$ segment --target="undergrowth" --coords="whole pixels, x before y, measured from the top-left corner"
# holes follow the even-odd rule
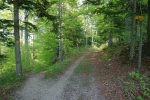
[[[146,75],[148,74],[143,74],[137,70],[135,70],[129,73],[129,77],[128,81],[124,82],[124,88],[125,94],[127,98],[131,98],[135,100],[149,100],[150,98],[150,78]]]
[[[47,73],[47,77],[54,76],[61,73],[65,70],[66,70],[67,66],[70,62],[72,58],[73,57],[78,55],[82,52],[88,50],[85,48],[79,48],[71,49],[70,52],[68,52],[63,62],[57,62],[54,64],[50,62],[45,63],[44,59],[48,57],[44,57],[43,61],[37,60],[39,59],[32,60],[31,55],[29,54],[27,59],[27,52],[22,52],[22,59],[23,75],[21,76],[17,76],[15,70],[15,56],[13,52],[14,52],[14,48],[5,48],[8,50],[5,50],[7,55],[6,61],[0,62],[1,66],[0,64],[0,100],[1,100],[1,97],[5,97],[6,94],[7,99],[8,99],[12,90],[12,88],[14,88],[26,78],[26,74],[32,72],[37,73],[42,71],[46,71]],[[22,46],[22,51],[25,51],[23,47]],[[48,61],[48,60],[49,59],[45,60]],[[41,57],[40,59],[42,59]]]
[[[128,50],[128,47],[126,46],[115,44],[111,47],[105,47],[102,51],[100,57],[102,60],[107,61],[112,60],[110,59],[120,60],[121,56],[125,57],[123,56],[128,54],[126,54]],[[128,58],[123,59],[125,60]]]
[[[149,74],[144,73],[144,74],[141,72],[137,70],[134,70],[128,74],[128,77],[127,75],[125,76],[126,78],[123,82],[122,86],[125,96],[127,99],[128,100],[150,100],[150,78]],[[124,62],[129,63],[129,59],[127,59],[129,54],[129,50],[127,46],[122,46],[115,45],[110,48],[107,47],[103,49],[101,54],[100,58],[105,61],[110,61],[108,60],[114,59],[115,61]],[[122,64],[124,64],[123,62]],[[131,65],[130,67],[132,67]]]
[[[64,59],[62,62],[58,61],[54,63],[48,62],[49,59],[44,59],[47,58],[49,57],[44,57],[44,58],[42,61],[37,59],[37,60],[34,61],[33,64],[34,62],[33,71],[37,73],[41,71],[47,71],[51,70],[52,67],[52,70],[54,65],[56,67],[59,63],[64,64],[62,63],[66,63],[66,61],[70,61],[72,58],[73,57],[74,57],[80,54],[82,52],[90,50],[86,48],[70,48],[70,49],[66,54],[65,52]],[[45,56],[47,56],[46,54]],[[55,71],[54,72],[55,74]]]
[[[46,78],[51,77],[55,77],[55,76],[60,74],[64,72],[67,68],[68,66],[67,67],[68,63],[69,65],[70,59],[65,59],[65,60],[61,62],[57,62],[57,63],[47,68],[46,74]]]
[[[4,48],[3,48],[5,52],[3,52],[6,56],[5,60],[1,60],[0,63],[0,100],[3,99],[1,100],[5,99],[3,100],[7,99],[6,100],[8,99],[9,100],[10,96],[9,94],[13,92],[11,91],[19,85],[19,83],[20,83],[25,79],[25,75],[24,74],[31,71],[32,70],[31,63],[31,61],[29,64],[29,56],[28,58],[24,58],[26,54],[27,53],[22,52],[22,63],[23,73],[25,73],[21,76],[16,75],[15,59],[14,50],[15,49],[11,47],[11,48],[6,47]],[[23,50],[24,50],[23,46],[22,49]]]
[[[47,71],[46,76],[46,78],[50,77],[51,75],[52,77],[62,73],[68,68],[68,66],[73,59],[75,57],[79,55],[83,52],[87,50],[86,48],[78,48],[76,49],[72,49],[71,52],[66,55],[65,59],[61,62],[60,61],[48,67],[47,66],[46,73]]]

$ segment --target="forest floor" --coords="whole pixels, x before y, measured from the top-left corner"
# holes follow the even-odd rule
[[[66,72],[58,77],[53,78],[45,79],[45,73],[43,72],[36,75],[31,75],[23,84],[14,94],[14,99],[17,100],[123,100],[125,99],[121,85],[120,85],[124,78],[124,76],[129,69],[125,67],[120,67],[116,62],[112,61],[104,61],[100,59],[100,52],[86,52],[80,56],[75,60],[74,61],[67,70]]]

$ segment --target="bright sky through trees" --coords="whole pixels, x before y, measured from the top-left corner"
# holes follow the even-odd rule
[[[80,6],[81,4],[82,6],[82,4],[84,0],[78,0]]]

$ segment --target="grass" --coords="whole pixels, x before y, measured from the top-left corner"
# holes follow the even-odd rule
[[[0,64],[1,62],[0,69],[0,86],[3,86],[16,85],[16,81],[17,82],[23,79],[22,78],[22,77],[17,76],[15,70],[15,59],[14,54],[11,53],[15,51],[11,48],[10,49],[6,49],[6,51],[8,51],[6,60],[4,61],[6,62],[1,61]]]
[[[93,69],[92,68],[92,67],[89,62],[88,59],[84,59],[78,66],[75,70],[75,74],[79,75],[82,74],[87,74],[87,75],[91,74]]]
[[[67,59],[65,59],[65,60],[61,62],[57,62],[57,63],[49,67],[46,72],[46,78],[51,77],[57,76],[58,75],[62,73],[67,69],[69,64],[71,60]]]
[[[104,53],[100,56],[101,60],[106,61],[110,60],[109,59],[109,58],[108,54]]]
[[[68,54],[65,54],[64,60],[61,62],[59,61],[53,64],[51,63],[45,63],[45,61],[37,60],[33,62],[34,64],[32,71],[37,73],[42,71],[46,71],[50,74],[55,74],[56,73],[57,74],[58,73],[62,71],[60,70],[64,71],[65,67],[64,69],[63,65],[67,65],[71,60],[72,58],[77,56],[81,53],[88,50],[86,49],[88,48],[71,48],[69,52],[66,53]],[[47,59],[46,61],[48,61]],[[57,71],[58,69],[58,72]]]
[[[0,77],[0,100],[13,100],[11,98],[11,94],[16,88],[25,78],[25,76],[17,76],[15,72],[11,72],[8,74],[6,74]]]
[[[17,76],[15,72],[15,70],[13,70],[9,69],[9,71],[7,68],[7,72],[4,73],[0,75],[0,100],[11,100],[11,95],[10,95],[15,88],[25,79],[25,76]]]
[[[5,99],[3,100],[7,99],[5,100],[11,100],[10,97],[10,95],[12,92],[19,84],[20,83],[25,79],[25,76],[24,75],[20,76],[16,75],[15,66],[15,61],[14,48],[5,48],[5,54],[7,58],[5,60],[1,60],[0,63],[0,100],[3,99],[1,100]],[[31,67],[30,69],[29,64],[25,64],[29,66],[24,66],[23,65],[23,69],[24,73],[29,72],[29,69],[31,72]],[[21,60],[24,61],[24,59]],[[24,65],[24,63],[22,64]]]
[[[74,58],[81,54],[83,52],[87,51],[87,48],[78,48],[76,49],[72,49],[71,52],[69,52],[66,56],[66,57],[62,62],[58,62],[48,67],[48,69],[46,69],[46,78],[51,77],[57,76],[58,75],[64,72],[69,66],[68,66]]]
[[[26,77],[22,76],[17,76],[15,72],[14,71],[12,72],[8,71],[10,72],[4,74],[0,76],[0,86],[14,86],[18,84],[16,83],[21,81]]]
[[[71,48],[70,52],[65,55],[67,59],[68,58],[73,57],[73,56],[77,56],[79,53],[90,50],[91,49],[88,49],[83,47],[81,48]]]

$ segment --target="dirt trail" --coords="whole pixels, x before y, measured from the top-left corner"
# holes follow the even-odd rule
[[[82,56],[75,62],[71,65],[69,69],[59,78],[55,79],[50,79],[46,80],[42,78],[42,74],[36,75],[34,75],[28,78],[22,87],[16,91],[14,100],[104,100],[104,98],[103,97],[99,97],[102,99],[97,99],[99,98],[97,95],[98,91],[96,88],[96,84],[94,83],[94,79],[92,76],[88,77],[84,76],[76,76],[74,73],[75,68],[79,65],[82,60],[90,54],[88,53],[87,53]],[[84,84],[86,83],[87,85]]]

